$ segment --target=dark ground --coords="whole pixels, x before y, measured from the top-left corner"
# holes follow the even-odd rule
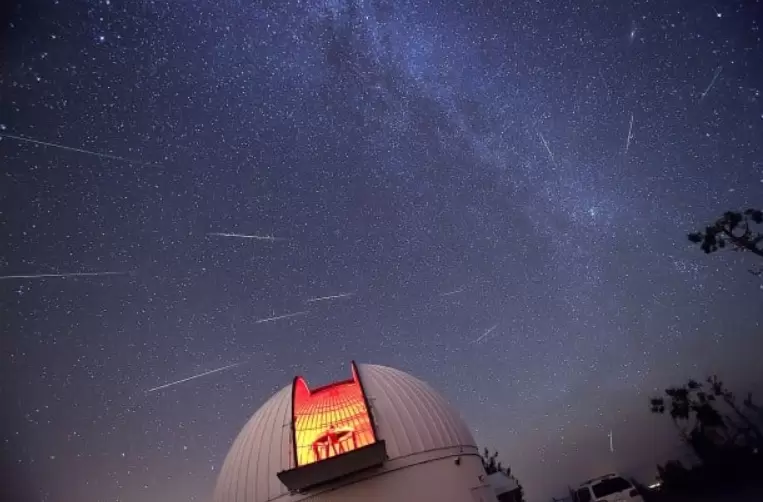
[[[758,487],[754,488],[741,489],[721,495],[695,496],[697,495],[677,496],[670,496],[666,495],[655,498],[653,502],[763,502],[763,488]]]

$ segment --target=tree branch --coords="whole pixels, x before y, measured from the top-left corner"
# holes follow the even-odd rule
[[[746,230],[744,235],[739,237],[735,236],[731,230],[724,227],[722,230],[723,234],[727,237],[730,242],[739,248],[746,250],[762,258],[763,258],[763,250],[757,248],[756,243],[757,239],[749,239],[745,237],[750,233]]]

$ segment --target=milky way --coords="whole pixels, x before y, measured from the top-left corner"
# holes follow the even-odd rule
[[[531,502],[564,493],[565,485],[615,470],[648,479],[656,462],[679,454],[671,425],[648,414],[647,399],[658,388],[716,371],[742,392],[761,380],[761,281],[745,271],[756,264],[741,252],[704,256],[685,237],[726,210],[763,205],[763,79],[760,5],[714,1],[606,2],[587,8],[578,2],[296,1],[258,2],[36,1],[4,7],[0,96],[0,275],[18,278],[0,282],[1,396],[10,413],[2,431],[3,459],[33,500],[206,501],[228,447],[249,416],[297,373],[317,383],[348,376],[350,360],[396,366],[431,383],[460,410],[481,446],[496,447],[521,481]],[[144,390],[244,359],[247,366],[148,393]],[[133,270],[107,279],[31,280],[43,274]],[[608,433],[617,436],[617,448],[610,452]]]

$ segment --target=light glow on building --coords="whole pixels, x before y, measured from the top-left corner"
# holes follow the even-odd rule
[[[356,372],[353,367],[353,379],[331,384],[311,391],[305,380],[299,376],[295,380],[293,390],[293,418],[295,447],[297,466],[302,466],[332,457],[372,444],[376,441],[363,390]]]

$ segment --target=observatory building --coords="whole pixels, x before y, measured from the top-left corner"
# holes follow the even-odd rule
[[[330,502],[497,502],[494,490],[488,482],[477,447],[468,427],[446,401],[427,384],[401,371],[383,366],[352,363],[349,379],[311,390],[305,378],[299,377],[268,400],[252,417],[237,437],[223,464],[214,494],[214,502]]]

